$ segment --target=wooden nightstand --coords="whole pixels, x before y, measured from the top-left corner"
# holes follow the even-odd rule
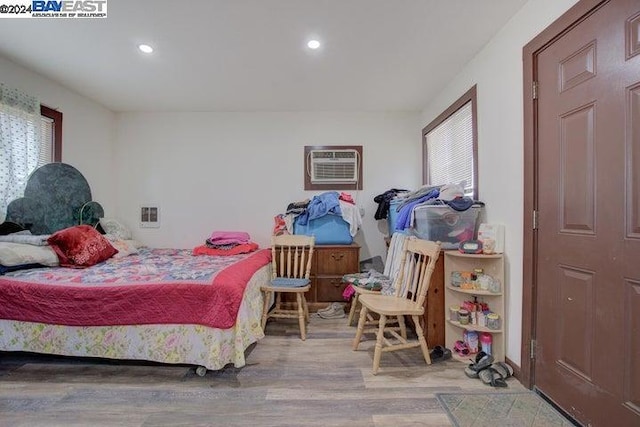
[[[342,278],[344,274],[355,273],[359,273],[359,254],[360,246],[354,243],[347,245],[315,245],[310,275],[311,283],[311,290],[305,294],[305,296],[310,312],[314,312],[319,309],[327,307],[331,302],[346,302],[342,295],[347,284],[342,282]],[[295,304],[291,299],[285,296],[285,298],[287,308]]]
[[[353,243],[349,245],[319,245],[314,248],[314,258],[311,273],[311,278],[312,288],[308,300],[312,311],[325,307],[332,302],[344,302],[342,295],[347,283],[342,282],[343,274],[355,273],[359,273],[359,245]]]

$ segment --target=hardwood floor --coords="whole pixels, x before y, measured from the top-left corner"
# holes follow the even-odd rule
[[[447,361],[426,366],[419,349],[383,354],[378,376],[371,375],[374,337],[366,334],[358,352],[350,350],[355,328],[346,325],[346,319],[311,318],[306,342],[300,340],[296,321],[280,319],[267,324],[267,337],[248,350],[247,366],[207,372],[206,377],[197,377],[193,367],[66,358],[6,353],[0,353],[0,426],[336,426],[450,426],[451,422],[433,394],[439,392],[466,391],[521,391],[526,389],[511,377],[508,389],[496,390],[465,376],[462,362]]]

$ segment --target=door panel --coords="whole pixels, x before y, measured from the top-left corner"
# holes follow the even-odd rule
[[[625,368],[629,374],[625,379],[623,400],[624,404],[632,409],[638,410],[640,407],[640,364],[637,356],[640,352],[640,282],[628,280],[626,288],[627,294],[627,304],[625,308],[626,315],[625,330],[625,336],[628,347],[624,349],[625,359]]]
[[[628,222],[627,228],[628,232],[627,237],[633,239],[640,239],[640,190],[640,150],[640,86],[636,86],[629,89],[628,94],[628,125],[627,140],[628,166],[627,198],[628,214],[627,218]]]
[[[558,349],[558,363],[575,374],[590,382],[592,375],[591,359],[592,343],[590,339],[590,332],[593,328],[593,312],[590,308],[593,304],[593,289],[594,277],[593,272],[577,270],[567,266],[559,266],[561,273],[558,289],[557,301],[559,302],[559,312],[558,323],[559,331],[556,337],[556,345]],[[563,337],[575,337],[575,339],[568,340]],[[580,345],[575,345],[577,341]]]
[[[594,128],[595,104],[590,104],[568,113],[560,118],[560,148],[561,152],[560,165],[560,198],[562,202],[561,211],[561,232],[568,233],[594,234],[595,211],[594,152]]]
[[[536,278],[536,334],[535,386],[585,425],[621,425],[640,425],[640,370],[637,366],[640,359],[640,209],[640,55],[640,0],[611,0],[537,54],[536,78],[538,82],[537,121],[537,202],[539,215]]]

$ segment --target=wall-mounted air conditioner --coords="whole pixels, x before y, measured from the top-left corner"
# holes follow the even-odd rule
[[[310,167],[309,171],[312,183],[316,184],[343,183],[349,184],[358,182],[358,151],[351,149],[345,149],[343,150],[314,150],[310,151]]]

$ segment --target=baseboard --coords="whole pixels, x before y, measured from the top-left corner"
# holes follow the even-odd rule
[[[520,366],[516,364],[511,360],[509,358],[505,357],[505,362],[509,364],[512,368],[514,372],[513,376],[517,379],[522,383],[520,373],[521,375],[521,370]]]

